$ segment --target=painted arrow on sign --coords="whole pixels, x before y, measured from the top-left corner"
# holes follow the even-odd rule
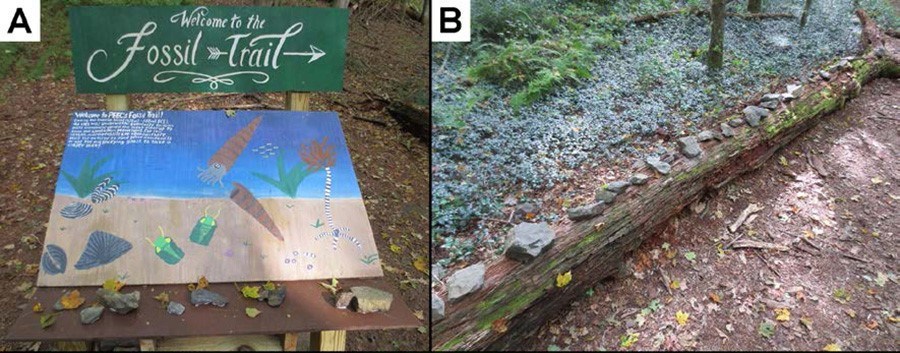
[[[310,63],[326,55],[326,53],[320,49],[310,44],[310,52],[284,52],[283,54],[287,56],[310,56],[308,63]]]

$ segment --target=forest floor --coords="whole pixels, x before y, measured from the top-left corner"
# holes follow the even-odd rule
[[[897,231],[900,227],[900,164],[900,80],[879,79],[866,86],[844,109],[823,118],[818,124],[778,152],[759,169],[740,177],[726,187],[702,197],[670,222],[666,230],[646,241],[626,259],[626,266],[620,277],[598,284],[557,318],[544,325],[522,348],[533,350],[561,349],[576,350],[819,350],[895,350],[900,343],[900,304]],[[728,229],[751,203],[763,208],[733,232]]]
[[[427,266],[415,266],[413,262],[428,263],[429,145],[401,128],[389,115],[384,105],[371,96],[407,100],[427,106],[429,71],[428,30],[399,11],[389,11],[376,16],[358,11],[351,16],[344,92],[312,94],[311,111],[338,111],[366,205],[388,283],[400,289],[402,298],[422,321],[420,329],[348,332],[347,350],[424,350],[429,346],[426,311],[429,305]],[[0,335],[5,336],[9,327],[29,304],[42,249],[40,243],[45,234],[71,111],[105,109],[102,95],[76,94],[72,75],[57,80],[50,73],[31,80],[21,72],[13,71],[0,81],[3,104],[0,109],[0,224],[0,280],[7,284],[0,297]],[[132,108],[149,110],[254,109],[282,109],[284,94],[139,94],[132,97]],[[39,348],[35,343],[0,342],[0,350]],[[218,4],[250,3],[246,1],[214,1]]]

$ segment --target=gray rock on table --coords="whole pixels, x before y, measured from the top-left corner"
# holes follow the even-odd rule
[[[342,291],[338,292],[335,298],[335,307],[339,309],[347,309],[350,305],[352,301],[355,297],[354,293],[349,291]]]
[[[196,289],[192,291],[190,296],[191,304],[195,306],[208,305],[213,305],[219,307],[223,307],[228,304],[228,300],[223,296],[217,293],[211,291],[204,288],[205,289]]]
[[[179,316],[183,314],[185,310],[185,306],[182,304],[175,301],[169,301],[168,305],[167,306],[167,313],[173,315]]]
[[[280,306],[283,302],[286,296],[286,288],[283,286],[277,286],[273,291],[263,290],[260,294],[259,301],[265,300],[267,304],[271,307],[276,307]]]
[[[529,262],[535,258],[552,245],[556,235],[547,223],[521,223],[513,228],[510,232],[512,237],[512,242],[510,246],[506,251],[506,256],[515,260],[523,262]]]
[[[102,306],[92,306],[82,310],[80,313],[80,317],[81,323],[86,325],[91,324],[99,320],[105,308]]]
[[[135,291],[127,294],[123,294],[119,292],[111,291],[100,287],[97,292],[98,299],[101,305],[118,314],[126,314],[133,310],[138,308],[140,300],[140,291]]]
[[[352,301],[355,311],[362,313],[386,312],[389,311],[392,303],[393,297],[391,293],[374,288],[365,286],[357,286],[350,289],[355,298]]]
[[[482,287],[484,283],[485,266],[482,262],[457,271],[448,277],[446,281],[449,301],[454,301],[468,294],[476,291]]]

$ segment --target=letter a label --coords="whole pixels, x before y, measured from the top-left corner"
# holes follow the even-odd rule
[[[4,0],[0,2],[0,29],[0,42],[40,42],[40,29],[41,25],[40,16],[40,0]]]

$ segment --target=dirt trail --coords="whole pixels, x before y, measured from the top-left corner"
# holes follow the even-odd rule
[[[864,88],[861,96],[849,103],[844,109],[829,116],[779,152],[759,170],[746,175],[682,211],[663,233],[650,239],[628,257],[620,278],[599,284],[558,318],[545,325],[523,348],[543,351],[552,345],[573,350],[671,350],[684,349],[713,350],[820,350],[833,343],[845,350],[892,350],[900,345],[900,300],[897,262],[900,203],[900,123],[900,80],[878,79]],[[751,203],[763,207],[732,233],[728,229]],[[773,245],[784,249],[760,249],[749,247],[764,244]],[[683,325],[675,320],[678,312],[688,315]]]
[[[428,145],[400,128],[391,118],[382,103],[370,98],[374,95],[401,99],[424,94],[428,86],[428,36],[424,27],[400,14],[389,13],[364,23],[351,15],[344,92],[312,94],[311,110],[338,112],[367,209],[388,282],[400,289],[404,301],[422,317],[422,325],[427,327],[428,275],[417,270],[412,264],[415,259],[428,257],[428,210],[429,204]],[[103,109],[102,95],[75,94],[73,78],[54,80],[48,75],[39,80],[29,81],[18,71],[0,79],[0,182],[0,280],[7,284],[0,297],[0,337],[5,336],[9,326],[31,302],[26,298],[35,280],[54,190],[71,111]],[[282,109],[284,94],[142,94],[133,96],[132,106],[136,109],[172,110],[227,109]],[[428,346],[428,334],[415,329],[348,332],[347,350],[421,350]],[[0,350],[30,348],[31,344],[0,342]],[[222,5],[246,4],[248,1],[212,1]],[[392,253],[390,244],[400,245],[400,251]],[[383,122],[376,124],[352,116]]]

